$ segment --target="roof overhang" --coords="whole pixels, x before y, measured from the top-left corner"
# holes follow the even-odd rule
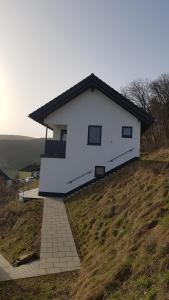
[[[93,74],[92,74],[81,81],[77,84],[60,95],[41,107],[30,114],[29,113],[29,117],[35,121],[45,126],[44,120],[48,115],[57,110],[64,105],[85,91],[90,88],[95,88],[101,92],[117,104],[133,115],[141,122],[141,128],[142,134],[154,121],[153,117],[141,108],[137,106],[132,102],[104,82]]]

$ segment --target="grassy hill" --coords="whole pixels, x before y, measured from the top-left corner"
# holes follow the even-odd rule
[[[7,188],[0,179],[0,253],[11,263],[16,260],[22,255],[32,252],[39,254],[40,250],[40,233],[42,221],[43,209],[43,200],[38,200],[30,201],[23,203],[18,200],[17,190],[18,186],[11,186]],[[37,187],[38,181],[34,182],[29,184],[24,188],[28,188],[26,189]]]
[[[44,150],[44,139],[38,139],[26,137],[18,136],[5,136],[1,135],[0,138],[0,168],[4,170],[9,176],[13,176],[15,175],[17,170],[23,167],[28,164],[37,163],[41,162],[40,161],[40,154],[42,154]]]
[[[169,150],[161,150],[143,157],[139,162],[133,163],[120,171],[107,177],[104,181],[92,186],[68,200],[66,205],[69,216],[82,260],[82,267],[74,293],[74,299],[89,300],[95,299],[118,300],[124,299],[129,300],[134,300],[138,299],[151,300],[156,299],[161,300],[165,300],[169,299]]]
[[[15,135],[6,135],[0,134],[0,140],[26,140],[35,139],[32,137],[27,136]]]
[[[37,299],[45,300],[48,299],[99,300],[169,300],[169,149],[162,149],[145,156],[140,160],[107,177],[103,181],[90,186],[85,190],[67,199],[66,206],[73,232],[81,259],[81,272],[61,274],[52,277],[48,275],[43,277],[30,279],[19,280],[11,282],[0,283],[0,292],[3,300],[12,299],[21,299],[20,294],[25,299]],[[66,293],[69,289],[70,293]]]

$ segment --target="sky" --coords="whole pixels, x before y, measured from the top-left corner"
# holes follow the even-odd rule
[[[169,0],[0,0],[0,134],[16,134],[37,137],[45,137],[45,127],[28,118],[28,114],[57,96],[90,74],[94,74],[119,91],[121,87],[126,85],[134,79],[142,78],[155,79],[162,73],[169,72]]]

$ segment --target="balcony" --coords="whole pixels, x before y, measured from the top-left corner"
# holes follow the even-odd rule
[[[43,156],[42,154],[42,157],[46,157],[61,158],[65,158],[66,150],[66,141],[63,141],[51,139],[47,139],[45,145],[45,152]]]

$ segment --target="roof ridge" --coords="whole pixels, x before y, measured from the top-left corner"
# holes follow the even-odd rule
[[[43,121],[45,117],[51,113],[67,103],[83,92],[92,87],[96,88],[105,95],[113,101],[119,105],[139,119],[144,125],[143,127],[148,128],[151,124],[153,122],[153,118],[145,111],[139,107],[130,100],[114,89],[109,85],[102,80],[93,73],[91,74],[67,90],[39,108],[29,115],[29,117],[43,125]]]

